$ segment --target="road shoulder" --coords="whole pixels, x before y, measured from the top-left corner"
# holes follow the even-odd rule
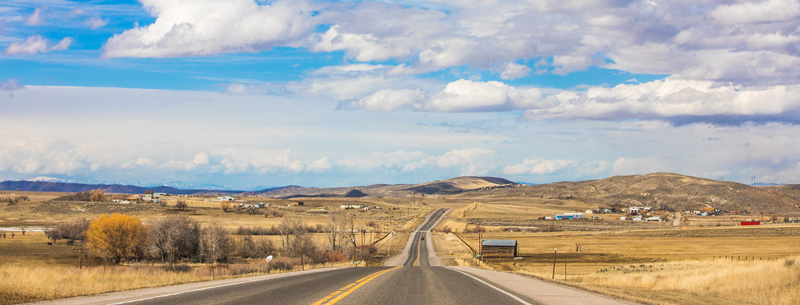
[[[517,274],[469,267],[457,266],[451,266],[446,268],[458,271],[462,271],[487,281],[507,291],[532,300],[539,304],[546,305],[564,305],[573,304],[596,305],[623,305],[638,304],[632,302],[621,300],[579,289],[555,284]]]
[[[53,300],[28,304],[46,305],[59,304],[69,305],[74,304],[121,304],[146,299],[156,298],[190,292],[242,284],[254,282],[263,281],[313,273],[327,272],[342,269],[342,267],[336,267],[332,268],[324,268],[301,271],[273,274],[243,277],[219,280],[190,283],[168,286],[138,289],[119,292],[106,293],[97,295]]]

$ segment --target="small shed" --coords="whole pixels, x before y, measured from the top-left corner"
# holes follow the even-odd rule
[[[480,250],[481,254],[484,258],[489,257],[516,257],[518,248],[517,244],[517,240],[486,239],[481,239],[481,248]]]

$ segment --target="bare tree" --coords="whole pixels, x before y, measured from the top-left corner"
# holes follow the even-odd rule
[[[200,242],[200,251],[207,262],[209,260],[212,264],[225,257],[230,243],[230,239],[229,232],[220,226],[214,225],[215,226],[205,227],[202,231]]]
[[[326,234],[328,241],[331,246],[331,250],[338,250],[342,249],[345,243],[346,238],[344,233],[347,225],[347,221],[348,217],[344,210],[336,209],[329,213],[328,221],[325,228]]]
[[[303,223],[298,219],[294,217],[287,217],[282,219],[281,223],[279,224],[277,228],[281,236],[282,244],[282,250],[291,252],[292,247],[291,243],[292,241],[290,237],[295,234],[295,232],[299,227],[303,227]]]
[[[188,208],[188,204],[183,200],[178,200],[176,204],[175,203],[175,208],[179,210],[180,211],[184,211]]]
[[[83,219],[76,220],[60,224],[45,231],[47,238],[51,240],[55,243],[60,239],[66,239],[73,242],[78,240],[83,241],[86,239],[86,232],[89,226],[90,221]]]
[[[149,232],[148,241],[148,250],[150,256],[159,258],[163,261],[169,258],[191,257],[198,253],[200,240],[200,228],[197,222],[184,216],[173,216],[164,218],[152,224]]]

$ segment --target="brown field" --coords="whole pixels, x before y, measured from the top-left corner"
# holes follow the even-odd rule
[[[651,223],[645,222],[619,221],[619,214],[601,214],[599,220],[538,220],[539,216],[551,216],[556,213],[581,211],[591,207],[584,203],[559,200],[562,204],[554,204],[545,200],[503,199],[492,202],[477,200],[454,209],[438,227],[434,238],[438,252],[444,257],[447,264],[479,266],[499,270],[516,272],[650,304],[800,304],[800,225],[777,222],[757,226],[739,227],[737,222],[750,219],[771,220],[773,215],[746,215],[703,217],[689,217],[683,226],[676,227],[670,222]],[[479,249],[479,233],[463,233],[464,229],[474,229],[481,225],[486,231],[480,235],[483,239],[514,239],[518,241],[518,258],[487,258],[482,261],[475,260],[470,248]],[[552,280],[554,253],[557,247],[555,278]],[[456,233],[443,233],[447,228]]]
[[[352,210],[354,228],[368,228],[368,233],[357,237],[358,244],[375,242],[392,230],[395,234],[376,243],[379,252],[370,264],[380,264],[382,260],[402,249],[409,234],[423,219],[431,208],[423,205],[412,205],[408,200],[398,199],[387,201],[375,199],[303,198],[288,200],[276,200],[254,197],[244,197],[247,202],[260,202],[273,204],[267,209],[284,215],[279,217],[222,211],[218,202],[193,197],[185,198],[189,208],[185,212],[172,208],[179,198],[170,196],[165,207],[155,204],[122,204],[106,202],[69,202],[52,200],[66,194],[56,193],[0,192],[0,197],[12,194],[29,196],[30,200],[11,205],[0,203],[0,230],[6,231],[6,238],[0,238],[0,304],[10,304],[140,288],[207,280],[212,278],[210,265],[184,261],[177,264],[174,271],[169,271],[168,266],[160,263],[128,262],[121,265],[114,265],[98,259],[84,258],[82,270],[78,268],[78,254],[62,240],[51,246],[41,230],[64,221],[86,218],[91,220],[102,214],[121,213],[138,217],[146,224],[167,216],[184,215],[204,225],[218,224],[233,231],[240,227],[268,227],[279,224],[285,217],[299,218],[308,225],[324,225],[329,215],[319,212],[338,208],[341,203],[359,203],[370,206],[379,206],[383,209],[363,210]],[[263,259],[239,259],[230,262],[227,266],[215,266],[215,278],[251,275],[267,272]],[[327,245],[326,234],[311,234],[318,247],[324,249]],[[270,239],[280,246],[280,236],[252,236],[257,239]],[[286,206],[292,201],[303,201],[304,206]],[[336,264],[350,266],[349,261]],[[307,268],[327,267],[306,265]],[[124,195],[111,195],[121,199]],[[401,210],[391,210],[397,206]],[[16,234],[12,240],[10,233]]]

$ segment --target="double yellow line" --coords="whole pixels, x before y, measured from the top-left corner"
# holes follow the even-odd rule
[[[324,304],[329,305],[334,304],[341,300],[345,297],[353,292],[370,281],[385,273],[402,267],[403,266],[398,266],[393,268],[384,270],[378,271],[360,279],[334,292],[322,299],[321,299],[311,305],[319,305]]]
[[[419,240],[417,240],[417,257],[415,261],[412,265],[413,266],[420,266],[419,259],[420,261],[420,255],[421,241]]]

